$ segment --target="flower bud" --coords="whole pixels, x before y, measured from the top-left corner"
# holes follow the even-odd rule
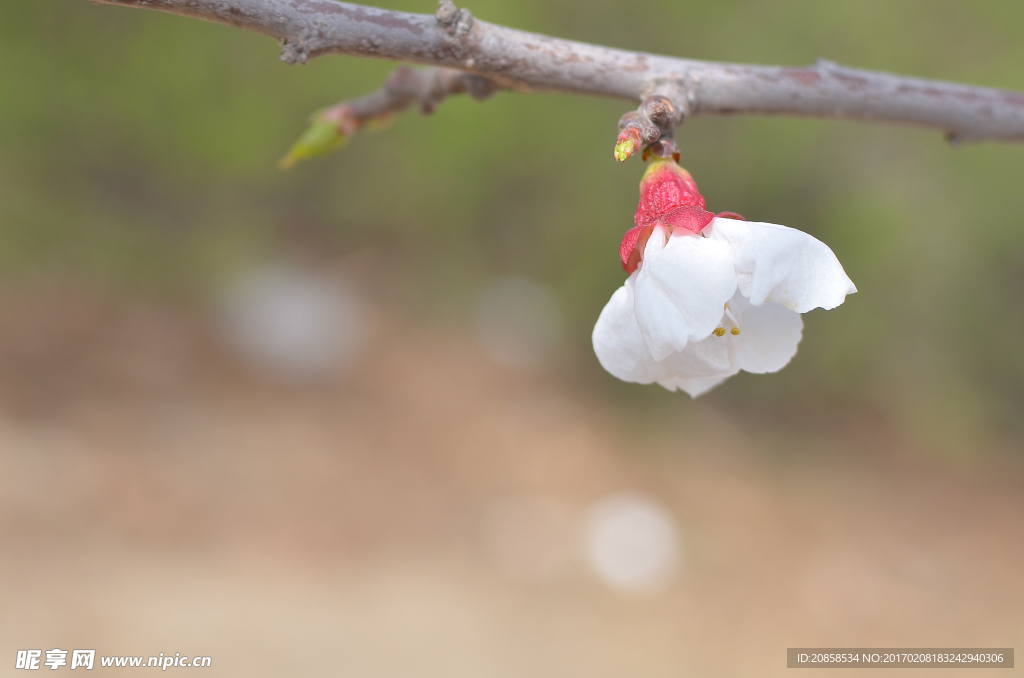
[[[639,132],[636,128],[631,126],[623,130],[619,135],[617,139],[614,151],[614,156],[617,161],[623,162],[633,155],[641,147],[641,137]]]
[[[293,145],[286,156],[280,162],[281,169],[288,169],[294,166],[298,161],[326,154],[343,146],[351,135],[362,126],[362,121],[356,118],[349,106],[343,105],[318,111],[312,116],[310,125]]]

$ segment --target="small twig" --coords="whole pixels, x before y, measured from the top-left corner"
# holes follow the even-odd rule
[[[440,102],[451,94],[468,93],[478,100],[488,99],[500,87],[485,77],[452,69],[436,67],[424,69],[414,69],[407,67],[399,67],[390,75],[382,88],[375,92],[350,102],[340,104],[328,110],[338,112],[362,121],[402,111],[415,103],[419,104],[423,114],[429,115]]]
[[[300,160],[329,152],[339,147],[367,123],[385,124],[395,114],[417,103],[423,115],[429,115],[444,98],[452,94],[468,93],[478,100],[484,100],[502,88],[485,77],[452,69],[437,67],[418,69],[402,66],[393,71],[379,90],[354,100],[343,102],[315,113],[310,126],[281,161],[282,167],[289,168]]]

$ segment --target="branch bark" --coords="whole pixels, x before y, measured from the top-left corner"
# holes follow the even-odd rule
[[[669,97],[684,117],[701,114],[757,114],[838,118],[917,125],[942,130],[953,141],[1024,141],[1024,93],[853,69],[820,60],[812,66],[798,68],[705,62],[615,49],[516,30],[476,20],[467,12],[444,2],[436,16],[399,12],[328,0],[92,0],[97,3],[153,9],[229,25],[269,35],[282,42],[281,59],[295,64],[323,54],[344,54],[404,61],[458,69],[486,78],[495,87],[526,91],[537,90],[616,97],[638,101],[670,91],[677,94]]]
[[[406,67],[398,67],[389,77],[381,89],[354,100],[340,104],[326,112],[326,117],[335,114],[353,118],[362,122],[402,111],[416,103],[425,115],[429,115],[443,99],[454,94],[469,93],[478,100],[483,100],[492,95],[496,88],[488,78],[448,68],[431,68],[416,70]]]

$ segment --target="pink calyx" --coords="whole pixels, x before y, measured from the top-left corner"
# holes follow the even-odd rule
[[[705,210],[705,201],[691,175],[669,158],[655,158],[640,182],[640,198],[634,218],[635,226],[626,233],[620,245],[620,258],[627,273],[631,273],[637,269],[642,258],[643,249],[655,226],[663,226],[669,235],[683,231],[698,235],[716,215]]]

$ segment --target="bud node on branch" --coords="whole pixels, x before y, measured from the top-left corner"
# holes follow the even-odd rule
[[[280,60],[290,65],[301,64],[305,64],[308,59],[308,51],[302,40],[283,40],[281,43]]]
[[[636,153],[642,145],[646,146],[643,156],[645,160],[651,154],[661,157],[674,157],[678,160],[678,148],[672,138],[676,127],[683,122],[688,108],[686,95],[682,87],[674,82],[664,82],[655,84],[636,110],[627,112],[619,120],[619,135],[616,141],[614,152],[615,160],[624,161]]]
[[[473,26],[473,19],[472,15],[468,9],[460,9],[450,0],[440,0],[435,17],[438,23],[446,30],[449,35],[456,36],[467,35]]]

